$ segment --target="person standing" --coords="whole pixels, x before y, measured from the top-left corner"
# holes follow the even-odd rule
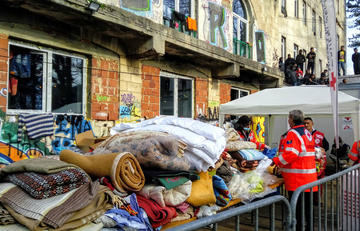
[[[341,74],[341,68],[343,72],[343,75],[346,75],[346,52],[344,46],[342,45],[340,50],[338,52],[338,76],[342,75]]]
[[[306,58],[308,59],[308,63],[307,70],[311,70],[311,74],[314,74],[315,63],[316,53],[315,54],[314,49],[315,48],[311,47],[310,52],[307,54]]]
[[[290,199],[297,188],[303,185],[313,182],[317,180],[317,176],[315,160],[315,141],[312,135],[305,127],[303,122],[304,118],[303,112],[299,110],[293,110],[289,112],[288,121],[291,128],[287,133],[285,138],[282,142],[283,148],[284,151],[278,156],[272,159],[275,165],[279,166],[284,180],[285,187],[289,194]],[[301,228],[305,226],[305,230],[308,230],[310,226],[310,213],[308,212],[310,209],[310,189],[306,189],[304,194],[305,202],[305,216],[306,224],[302,224],[301,197],[297,204],[296,211],[296,220],[297,218],[296,226],[297,230],[301,230]],[[318,186],[312,188],[314,193],[318,191]]]
[[[315,129],[314,129],[313,125],[314,125],[313,121],[311,117],[307,117],[305,118],[304,119],[304,123],[305,127],[312,135],[315,141],[315,147],[318,147],[323,148],[325,152],[329,150],[329,144],[325,137],[324,133],[321,132]],[[324,177],[325,175],[325,170],[327,163],[326,158],[326,154],[320,158],[316,160],[316,164],[318,172],[318,178],[320,179]]]
[[[354,48],[354,54],[352,56],[353,66],[354,70],[354,74],[356,75],[360,74],[360,54],[358,53],[358,49],[356,48]]]
[[[280,57],[279,59],[279,63],[278,63],[280,71],[283,71],[284,73],[285,69],[284,64],[283,57]]]
[[[297,83],[296,78],[296,62],[294,58],[293,59],[289,53],[288,56],[288,57],[285,62],[285,78],[286,82],[293,85],[294,86],[296,86]]]
[[[360,163],[360,151],[359,153],[360,147],[360,139],[359,141],[355,141],[352,146],[352,148],[348,154],[348,156],[354,163],[355,164]]]
[[[298,67],[300,67],[301,70],[304,71],[304,64],[306,61],[306,59],[302,52],[302,50],[299,50],[299,53],[296,57],[296,63]]]

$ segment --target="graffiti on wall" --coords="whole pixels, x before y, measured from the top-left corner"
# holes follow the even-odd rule
[[[255,116],[253,116],[252,119],[252,130],[254,133],[254,135],[258,142],[265,143],[265,117]]]
[[[198,104],[197,106],[197,110],[198,116],[197,114],[197,119],[205,121],[215,121],[219,120],[219,107],[220,103],[217,101],[209,101],[208,106],[206,111],[205,109],[205,105],[199,106]]]
[[[149,0],[122,0],[121,5],[122,8],[125,8],[137,11],[150,11],[151,9],[151,1]]]
[[[123,93],[125,94],[121,94],[121,103],[119,111],[120,117],[121,119],[125,119],[129,120],[132,118],[130,117],[135,117],[137,119],[141,117],[140,108],[135,100],[136,99],[134,95],[131,93]]]
[[[222,46],[225,50],[228,46],[228,44],[226,35],[224,31],[224,27],[226,20],[226,12],[224,7],[220,5],[213,3],[209,2],[209,18],[210,22],[209,27],[210,25],[210,43],[217,46],[218,44],[218,34],[220,35]]]
[[[275,47],[274,50],[274,51],[272,55],[272,59],[273,63],[272,65],[274,68],[278,67],[279,59],[278,51]]]
[[[121,8],[137,15],[148,18],[152,20],[157,23],[163,23],[162,14],[162,6],[159,0],[120,0],[120,8]]]
[[[261,63],[265,64],[266,61],[265,56],[265,36],[264,31],[256,31],[255,34],[256,43],[257,61]]]
[[[76,135],[93,129],[92,128],[90,121],[86,120],[83,116],[71,115],[57,115],[55,119],[55,131],[54,133],[55,137],[52,143],[53,152],[58,155],[62,149],[69,149],[75,147],[74,143]]]

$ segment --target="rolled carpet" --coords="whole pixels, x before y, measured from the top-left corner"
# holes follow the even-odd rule
[[[81,168],[90,175],[96,177],[110,176],[112,183],[117,190],[121,192],[134,191],[140,191],[144,185],[145,179],[143,172],[138,162],[134,156],[130,153],[126,152],[122,153],[114,153],[86,156],[76,153],[70,150],[63,150],[60,154],[60,160],[76,165]]]

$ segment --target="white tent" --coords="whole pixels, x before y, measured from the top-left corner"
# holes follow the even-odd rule
[[[258,115],[267,116],[271,115],[270,120],[269,134],[271,137],[271,128],[272,120],[277,116],[287,116],[290,110],[298,109],[302,110],[306,116],[320,116],[331,117],[332,113],[330,91],[329,87],[323,86],[299,86],[297,87],[289,87],[266,89],[258,92],[221,105],[219,110],[220,124],[223,123],[225,115]],[[338,101],[339,103],[339,116],[352,116],[354,136],[355,140],[359,139],[360,107],[360,100],[345,93],[339,91]]]

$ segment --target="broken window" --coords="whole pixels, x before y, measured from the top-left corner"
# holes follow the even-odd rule
[[[42,112],[65,113],[83,114],[84,102],[84,71],[85,63],[83,58],[54,51],[25,45],[12,42],[10,46],[8,104],[8,110],[16,112]]]

